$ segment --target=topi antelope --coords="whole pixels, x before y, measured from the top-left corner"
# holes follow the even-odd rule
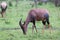
[[[1,13],[2,17],[3,17],[7,8],[7,3],[4,1],[0,4],[1,8]]]
[[[49,15],[49,14],[48,10],[40,8],[41,9],[36,8],[38,9],[33,9],[29,11],[28,15],[25,22],[22,24],[21,20],[22,22],[22,19],[20,19],[19,24],[23,32],[23,34],[26,34],[27,30],[27,27],[30,22],[34,23],[33,24],[32,29],[32,33],[34,29],[34,27],[37,33],[37,27],[36,29],[35,22],[38,21],[42,21],[42,22],[44,26],[43,31],[44,31],[45,26],[46,28],[46,21],[47,23],[49,28],[50,28]]]

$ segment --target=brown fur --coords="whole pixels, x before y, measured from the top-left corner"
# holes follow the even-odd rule
[[[21,23],[21,20],[20,20],[20,24],[19,25],[24,28],[22,30],[24,29],[23,33],[26,34],[26,31],[27,31],[27,26],[28,26],[29,22],[32,22],[33,23],[33,26],[32,29],[34,29],[35,28],[37,33],[37,29],[35,25],[35,21],[42,21],[42,22],[45,22],[45,20],[49,22],[48,20],[46,20],[45,14],[48,14],[48,16],[50,15],[48,13],[49,13],[48,10],[45,9],[33,9],[29,11],[28,15],[25,22],[24,25]],[[43,23],[45,27],[45,24]],[[33,30],[32,31],[33,32]],[[48,24],[49,24],[49,23]],[[21,24],[21,25],[20,24]],[[22,25],[22,26],[21,25]]]

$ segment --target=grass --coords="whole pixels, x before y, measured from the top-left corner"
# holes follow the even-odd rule
[[[0,40],[60,40],[60,31],[56,29],[57,30],[52,30],[52,31],[51,35],[48,29],[46,30],[45,31],[43,35],[42,33],[42,29],[40,29],[44,27],[43,26],[41,22],[40,20],[40,22],[36,22],[36,25],[38,29],[39,27],[38,32],[37,34],[35,31],[34,29],[34,34],[32,34],[32,29],[28,28],[31,27],[32,27],[32,23],[29,24],[28,27],[27,35],[23,35],[22,30],[21,29],[17,30],[2,30],[2,28],[20,28],[19,25],[19,21],[22,17],[22,22],[24,22],[25,21],[27,16],[30,9],[32,9],[31,5],[29,4],[30,2],[29,1],[25,2],[23,1],[19,1],[19,3],[17,7],[15,7],[15,2],[13,2],[13,6],[12,7],[8,7],[7,11],[6,12],[6,17],[5,18],[1,18],[0,16]],[[60,17],[59,12],[60,14],[60,8],[55,7],[52,3],[47,3],[49,4],[44,5],[46,4],[42,5],[38,5],[38,8],[45,8],[49,10],[50,18],[50,22],[53,28],[60,28]],[[34,6],[33,8],[35,8]]]

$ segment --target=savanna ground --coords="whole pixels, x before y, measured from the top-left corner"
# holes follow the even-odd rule
[[[45,34],[42,34],[42,30],[43,26],[41,22],[42,21],[36,22],[36,25],[38,29],[38,33],[35,32],[35,30],[34,30],[34,34],[32,34],[32,28],[31,30],[32,24],[31,22],[28,26],[28,28],[27,35],[23,35],[22,30],[20,29],[14,30],[9,28],[20,28],[19,25],[19,21],[22,17],[22,22],[24,22],[25,21],[27,16],[30,9],[34,8],[36,7],[31,7],[30,2],[31,1],[23,2],[25,1],[20,1],[17,7],[15,7],[15,2],[13,2],[13,6],[11,7],[8,6],[8,9],[7,9],[5,18],[1,18],[1,14],[0,17],[0,40],[60,40],[60,11],[59,7],[55,7],[54,4],[50,3],[49,3],[45,5],[46,4],[40,5],[38,5],[38,8],[45,8],[49,10],[50,18],[50,22],[52,26],[53,29],[52,30],[51,35],[50,32],[47,28],[44,33]]]

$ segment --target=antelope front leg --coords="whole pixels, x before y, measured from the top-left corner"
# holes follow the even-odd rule
[[[34,26],[37,34],[37,29],[35,25]]]
[[[35,29],[37,34],[37,29],[35,25],[33,25],[32,28],[32,34],[34,30],[35,27]]]
[[[33,35],[34,27],[34,26],[32,26],[32,33]]]

